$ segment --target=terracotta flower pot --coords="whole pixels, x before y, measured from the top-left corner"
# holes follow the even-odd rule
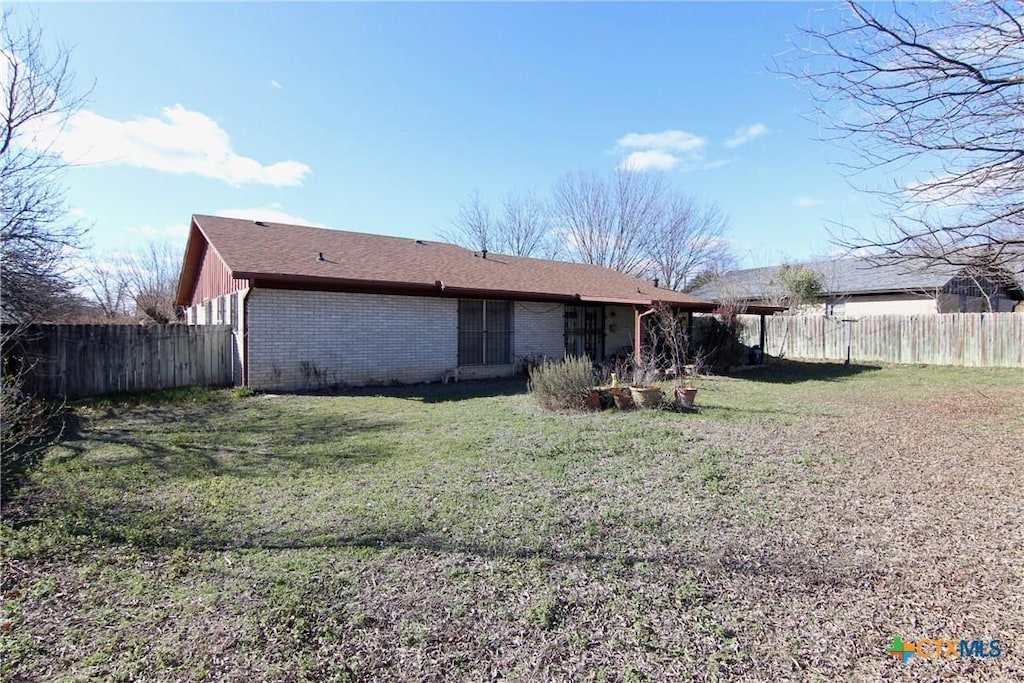
[[[632,409],[634,406],[633,398],[631,392],[624,388],[620,388],[612,391],[612,393],[616,407],[623,410]]]
[[[694,407],[695,397],[697,393],[697,388],[689,387],[676,387],[675,390],[676,399],[683,407],[688,408]]]
[[[644,408],[653,408],[659,406],[663,399],[663,394],[661,388],[657,386],[632,386],[630,389],[633,401],[637,407]]]

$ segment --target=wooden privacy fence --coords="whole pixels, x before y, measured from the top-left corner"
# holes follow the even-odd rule
[[[232,384],[234,364],[232,328],[228,325],[191,326],[181,325],[141,325],[44,324],[30,326],[20,333],[16,350],[7,352],[19,355],[22,365],[26,370],[25,389],[52,397],[80,398],[110,393],[162,389],[192,385],[223,386]]]
[[[850,321],[822,315],[792,316],[766,316],[766,352],[771,356],[823,360],[846,360],[848,343],[852,362],[877,361],[893,363],[952,365],[972,367],[1024,367],[1024,315],[1017,313],[957,313],[953,314],[889,315],[864,315]],[[745,344],[757,344],[759,316],[741,315]]]

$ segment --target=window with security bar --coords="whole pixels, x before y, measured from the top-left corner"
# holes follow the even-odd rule
[[[510,364],[512,360],[512,302],[491,300],[459,300],[458,361],[460,366]]]

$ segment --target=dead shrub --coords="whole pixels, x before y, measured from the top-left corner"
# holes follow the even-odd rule
[[[546,360],[530,370],[530,392],[539,404],[547,410],[585,410],[586,400],[595,383],[593,367],[587,357],[567,357],[560,361]]]

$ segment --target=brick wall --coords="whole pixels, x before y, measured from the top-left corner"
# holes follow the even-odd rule
[[[514,325],[513,354],[516,360],[533,355],[540,355],[555,359],[561,358],[565,355],[564,316],[564,308],[563,304],[526,302],[516,302],[513,315]]]
[[[245,301],[245,290],[187,308],[187,320],[193,324],[231,323],[236,331],[236,384],[241,382],[242,329],[247,317],[249,341],[249,385],[256,389],[301,390],[344,384],[354,385],[439,381],[444,371],[457,366],[458,301],[454,299],[267,289],[254,289]],[[560,358],[564,355],[564,305],[547,303],[516,302],[513,315],[513,361],[532,355]],[[509,376],[515,371],[516,365],[463,367],[460,371],[460,379]]]
[[[457,299],[266,289],[259,288],[251,291],[247,302],[249,383],[252,388],[290,390],[319,388],[343,383],[355,385],[376,383],[438,381],[445,370],[455,367],[457,360]]]

